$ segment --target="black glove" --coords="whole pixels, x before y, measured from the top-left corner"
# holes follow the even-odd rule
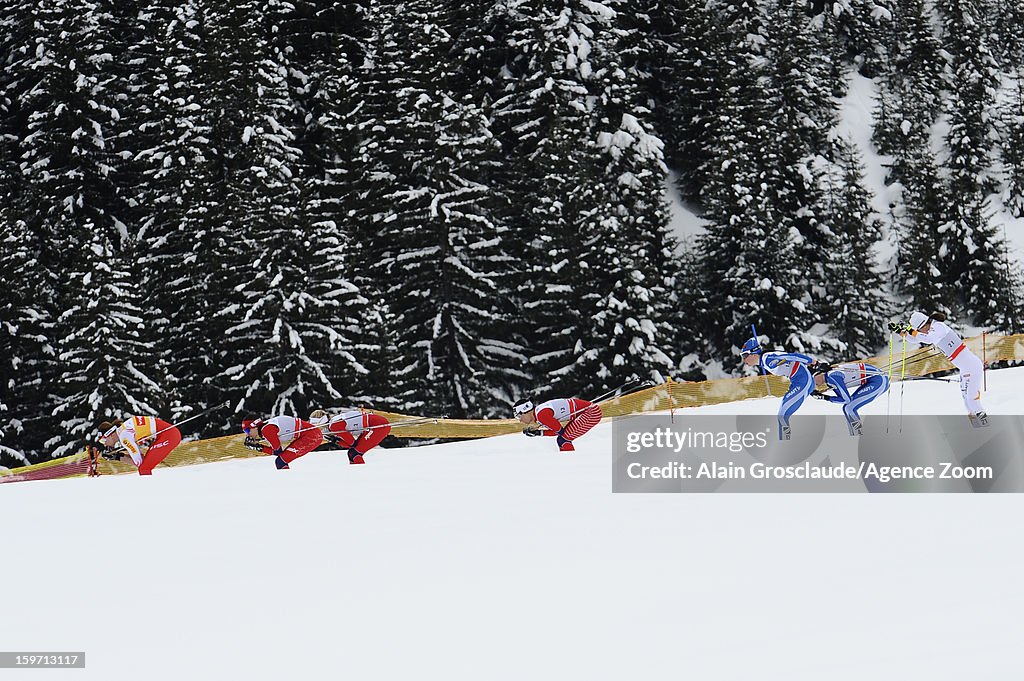
[[[522,430],[524,435],[531,437],[541,436],[544,434],[539,430],[531,427],[527,427]]]
[[[830,364],[825,362],[814,362],[808,367],[811,373],[826,373],[832,368]]]
[[[810,393],[813,398],[821,400],[825,400],[827,401],[831,399],[827,394],[820,392],[814,391]]]
[[[904,322],[900,322],[890,321],[888,325],[889,330],[894,333],[900,333],[900,334],[909,332],[911,330],[908,324]]]
[[[338,436],[333,434],[329,434],[324,437],[325,441],[333,446],[337,446],[341,444],[341,438]]]
[[[106,450],[102,452],[102,457],[109,460],[120,461],[124,456],[123,452],[118,451],[110,450]]]
[[[253,437],[246,437],[245,440],[244,446],[248,449],[262,453],[263,449],[263,445],[259,438]]]

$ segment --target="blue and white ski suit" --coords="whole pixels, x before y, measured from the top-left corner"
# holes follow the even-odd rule
[[[859,409],[887,391],[889,387],[889,380],[883,371],[869,364],[861,363],[849,363],[835,366],[825,374],[824,379],[827,385],[835,391],[836,395],[828,400],[842,405],[844,415],[850,424],[860,420]]]
[[[814,385],[812,375],[806,366],[814,362],[810,356],[797,353],[765,352],[760,357],[760,367],[769,373],[790,379],[790,388],[783,397],[778,411],[779,436],[783,440],[783,430],[788,427],[790,418],[797,410],[813,389]]]

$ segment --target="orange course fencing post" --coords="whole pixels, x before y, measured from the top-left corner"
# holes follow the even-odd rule
[[[672,386],[673,380],[670,375],[667,379],[666,383],[670,401],[670,422],[674,424],[675,409],[676,411],[674,396],[672,390]]]

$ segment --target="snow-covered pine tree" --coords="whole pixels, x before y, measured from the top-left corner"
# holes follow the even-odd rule
[[[114,158],[108,137],[118,120],[110,67],[113,57],[107,50],[112,19],[94,1],[64,0],[37,9],[31,38],[33,46],[24,66],[34,72],[34,86],[24,94],[23,106],[29,111],[21,165],[31,203],[25,208],[35,223],[31,224],[53,248],[40,259],[59,274],[62,285],[54,299],[60,313],[53,324],[61,379],[50,384],[56,420],[50,424],[51,437],[45,444],[55,456],[73,450],[102,417],[124,414],[126,410],[154,410],[161,394],[149,353],[141,340],[146,321],[138,306],[139,275],[130,230],[120,217],[125,211],[114,186]]]
[[[673,329],[671,322],[677,308],[674,281],[674,240],[667,234],[668,210],[664,197],[667,171],[664,161],[662,141],[654,135],[647,91],[651,77],[647,60],[652,49],[647,16],[635,16],[630,6],[616,0],[607,4],[614,11],[609,29],[594,36],[593,61],[601,67],[594,71],[590,86],[594,94],[593,122],[597,152],[594,165],[575,197],[581,203],[578,215],[580,233],[590,232],[594,243],[591,280],[600,284],[587,291],[593,302],[582,309],[584,324],[591,326],[581,336],[597,340],[576,360],[573,382],[589,395],[615,388],[636,374],[661,381],[675,367],[671,354]]]
[[[873,139],[882,153],[900,157],[902,149],[919,147],[930,139],[932,127],[941,111],[944,76],[947,65],[939,39],[935,34],[928,8],[922,0],[907,0],[894,7],[892,14],[892,30],[887,49],[889,56],[886,70],[879,80],[880,93],[879,102],[874,115],[875,125]],[[888,183],[902,180],[902,167],[898,157],[889,172]]]
[[[894,6],[886,72],[879,79],[879,98],[874,114],[873,140],[881,152],[891,156],[886,182],[897,190],[888,215],[889,227],[897,246],[895,267],[892,273],[893,288],[907,297],[905,308],[950,311],[955,307],[956,291],[936,266],[939,253],[949,253],[949,245],[941,228],[947,217],[938,162],[932,149],[932,132],[943,105],[944,77],[948,64],[933,24],[931,10],[922,0],[908,0]]]
[[[23,107],[26,93],[34,83],[27,57],[32,54],[32,6],[6,0],[0,3],[0,225],[4,226],[0,240],[6,263],[0,274],[0,397],[0,464],[21,464],[44,456],[42,443],[52,432],[50,388],[58,371],[53,343],[49,339],[55,312],[53,304],[57,279],[53,270],[53,259],[43,254],[47,247],[45,233],[29,225],[32,209],[19,161],[29,112]]]
[[[496,104],[497,126],[509,161],[506,166],[511,190],[522,202],[518,219],[529,239],[523,257],[529,268],[521,292],[538,394],[592,394],[633,373],[666,372],[670,369],[665,307],[671,305],[671,273],[662,258],[668,244],[662,200],[665,172],[660,141],[652,134],[646,100],[642,55],[642,39],[628,10],[616,2],[521,2],[508,5],[513,22],[509,38],[509,63],[503,78],[504,95]],[[615,226],[633,221],[635,228],[614,232]],[[622,341],[609,346],[609,337]]]
[[[1019,69],[1024,62],[1024,32],[1020,31],[1024,23],[1024,3],[1001,0],[988,0],[985,13],[991,26],[991,36],[990,41],[991,49],[1005,71],[1013,71]]]
[[[34,250],[38,247],[21,216],[23,209],[19,172],[13,156],[14,136],[11,131],[13,113],[6,89],[0,83],[0,224],[5,225],[0,240],[0,250],[4,255],[4,266],[0,271],[0,465],[29,462],[26,455],[32,445],[30,435],[25,429],[26,421],[32,414],[39,396],[33,393],[38,386],[31,380],[33,362],[43,355],[45,336],[41,333],[44,311],[39,309],[38,298],[43,280],[35,262]]]
[[[210,383],[219,394],[229,396],[237,414],[306,413],[312,405],[330,404],[341,397],[323,360],[339,349],[344,337],[332,328],[334,300],[318,297],[320,281],[314,280],[323,245],[309,225],[301,152],[295,146],[295,132],[302,117],[289,95],[287,54],[273,38],[292,7],[285,2],[255,0],[209,10],[209,16],[223,108],[218,111],[213,137],[225,146],[223,200],[217,217],[232,227],[219,254],[224,261],[214,283],[222,301],[212,318],[226,327],[220,346],[224,362]]]
[[[1000,148],[1003,167],[1003,186],[1001,201],[1014,217],[1024,217],[1024,61],[1012,71],[1009,79],[1010,87],[1005,91],[999,106],[999,128],[1002,141]]]
[[[826,264],[831,260],[835,236],[828,221],[830,199],[822,191],[823,157],[829,157],[830,135],[838,119],[838,97],[844,95],[846,74],[835,66],[839,56],[832,47],[835,28],[822,18],[810,18],[801,6],[782,3],[772,9],[767,25],[769,37],[765,46],[768,75],[765,94],[779,133],[774,142],[772,155],[775,160],[773,189],[782,221],[796,230],[796,253],[804,276],[810,283],[807,310],[815,324],[800,333],[799,345],[815,354],[830,358],[841,349],[839,341],[824,330],[832,326],[831,314],[849,299],[836,300],[832,296],[841,289],[828,290],[826,284],[831,275]]]
[[[844,56],[864,76],[873,78],[885,70],[887,60],[886,39],[890,31],[890,22],[894,8],[902,0],[810,0],[812,14],[824,15],[830,23],[834,22],[835,33],[839,40],[838,44],[845,52]],[[800,3],[792,3],[792,7],[800,9]]]
[[[453,44],[452,26],[445,24],[443,9],[430,2],[413,2],[384,11],[372,59],[376,67],[369,86],[374,98],[367,104],[374,120],[362,147],[370,183],[362,199],[367,207],[362,228],[377,233],[368,239],[369,252],[378,259],[373,288],[388,304],[381,317],[393,341],[392,390],[403,410],[439,411],[453,415],[501,414],[512,395],[510,385],[522,380],[523,353],[510,322],[513,313],[512,280],[519,264],[503,250],[509,231],[506,203],[501,191],[487,185],[499,149],[480,101],[453,90],[452,70],[459,68],[445,59]]]
[[[0,271],[0,358],[0,424],[0,467],[12,459],[18,462],[27,462],[23,454],[13,448],[22,430],[21,422],[15,418],[11,410],[17,399],[17,391],[23,376],[18,372],[24,358],[19,346],[22,342],[18,320],[20,316],[19,311],[25,292],[18,280],[32,262],[17,245],[24,240],[19,206],[20,180],[14,156],[17,137],[13,96],[11,56],[7,56],[0,64],[0,224],[7,226],[7,230],[0,238],[0,252],[5,254],[6,264]],[[17,27],[17,18],[8,2],[0,2],[0,55],[12,55],[15,48],[13,37]]]
[[[960,288],[951,283],[945,268],[952,250],[948,233],[939,230],[947,221],[947,203],[939,168],[926,139],[923,144],[902,147],[898,158],[901,169],[900,192],[901,198],[892,211],[892,226],[897,236],[897,265],[895,280],[897,290],[907,296],[906,309],[935,310],[950,313],[959,307]]]
[[[289,59],[289,84],[292,98],[300,112],[295,146],[302,151],[307,222],[319,245],[318,256],[311,271],[311,293],[333,320],[325,329],[325,334],[337,337],[337,342],[318,346],[329,355],[312,358],[323,367],[330,381],[343,397],[343,403],[393,407],[385,395],[387,363],[383,361],[381,308],[363,295],[356,281],[367,273],[363,239],[355,220],[361,208],[362,166],[354,151],[362,141],[366,122],[363,71],[368,54],[371,29],[369,4],[298,2],[283,23],[278,39]]]
[[[871,195],[864,187],[864,167],[856,147],[851,141],[839,139],[834,143],[835,157],[821,174],[824,184],[822,188],[825,199],[822,227],[829,232],[825,277],[820,284],[824,287],[827,314],[823,319],[829,326],[828,335],[841,342],[837,358],[847,359],[872,355],[884,340],[885,324],[889,317],[890,305],[885,293],[875,249],[881,237],[881,221],[871,207]]]
[[[121,132],[112,143],[123,159],[120,176],[133,178],[119,187],[138,226],[138,271],[143,278],[148,314],[149,349],[160,366],[166,418],[174,422],[224,397],[210,394],[209,380],[219,369],[216,340],[224,334],[210,319],[222,294],[212,283],[222,261],[219,256],[226,227],[216,216],[222,185],[216,145],[212,139],[216,101],[204,10],[200,0],[146,0],[134,18],[133,42],[124,49],[125,58],[117,60],[124,96],[118,106]],[[190,421],[183,429],[185,436],[212,432],[207,421]]]
[[[719,8],[730,43],[721,76],[724,95],[719,111],[719,129],[706,170],[708,181],[702,193],[708,230],[701,240],[702,281],[706,296],[706,338],[714,359],[730,361],[739,345],[750,335],[751,322],[773,344],[784,344],[801,349],[799,335],[812,326],[810,285],[802,276],[795,240],[799,237],[790,217],[782,213],[779,192],[786,186],[777,142],[786,132],[779,127],[773,103],[778,101],[775,92],[766,86],[771,77],[764,47],[769,40],[763,5],[750,0]]]
[[[989,197],[998,189],[998,178],[993,175],[994,149],[999,142],[993,115],[1001,79],[999,68],[989,49],[977,0],[939,0],[947,47],[952,55],[947,113],[949,124],[946,140],[949,156],[946,162],[949,175],[947,190],[949,205],[947,222],[939,229],[948,235],[951,251],[944,260],[945,275],[961,287],[964,313],[979,325],[1009,330],[1018,328],[1021,309],[1018,277],[1014,274],[1002,235],[993,221],[994,213]]]
[[[721,37],[715,28],[715,15],[702,0],[650,0],[644,8],[650,24],[648,41],[650,45],[648,90],[654,102],[653,117],[657,135],[665,144],[664,156],[669,167],[678,173],[678,188],[685,197],[695,199],[704,183],[702,171],[707,161],[709,139],[713,138],[718,104],[721,94],[717,76],[718,60],[722,52]]]

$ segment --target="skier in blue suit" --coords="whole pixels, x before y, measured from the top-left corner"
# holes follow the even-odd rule
[[[798,353],[764,352],[756,338],[751,338],[741,347],[741,356],[744,363],[749,366],[758,366],[766,372],[789,379],[790,387],[782,399],[778,414],[779,432],[779,440],[791,440],[790,417],[797,411],[814,387],[814,382],[808,366],[815,361],[809,356]]]
[[[820,398],[843,405],[843,412],[848,422],[850,435],[855,436],[862,434],[862,424],[859,414],[859,409],[887,391],[889,387],[889,380],[883,371],[869,364],[861,363],[848,363],[838,365],[814,374],[815,389],[825,391],[834,390],[835,396],[820,394]],[[817,398],[820,393],[814,393]]]

